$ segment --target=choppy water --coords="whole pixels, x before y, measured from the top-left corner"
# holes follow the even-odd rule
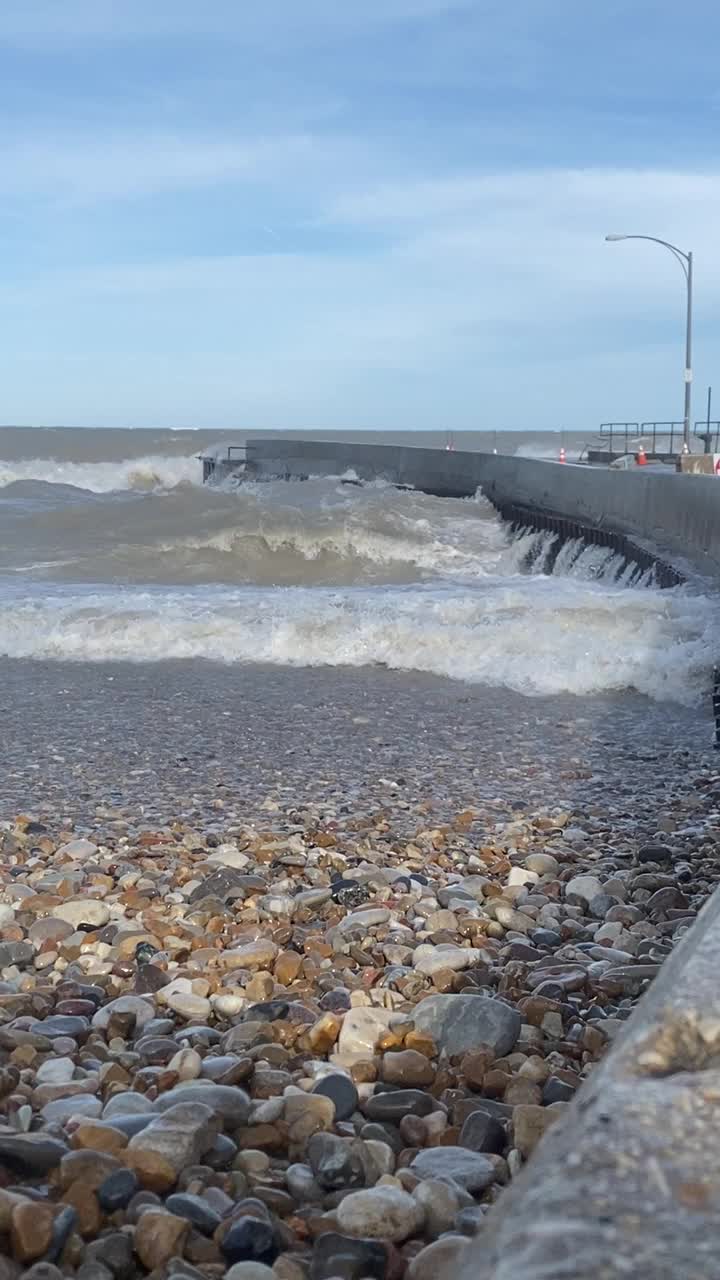
[[[383,664],[393,669],[422,671],[534,694],[590,693],[630,687],[658,699],[692,701],[707,685],[718,619],[716,602],[686,587],[660,592],[649,577],[631,587],[611,552],[569,544],[546,574],[550,534],[530,534],[513,541],[485,500],[450,501],[379,486],[355,489],[335,480],[250,485],[227,490],[202,487],[197,453],[231,438],[204,432],[57,431],[0,431],[0,653],[10,657],[154,660],[197,657],[232,663],[260,662],[303,666]],[[554,453],[557,437],[501,437],[509,452]],[[457,447],[489,447],[488,435],[457,439]],[[412,438],[415,443],[442,443],[426,436]]]

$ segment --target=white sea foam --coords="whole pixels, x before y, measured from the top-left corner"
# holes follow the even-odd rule
[[[702,693],[715,652],[718,610],[681,588],[666,592],[619,588],[572,578],[522,577],[487,581],[481,591],[464,590],[455,585],[364,589],[240,588],[235,590],[86,592],[16,600],[0,614],[0,653],[8,656],[81,660],[146,660],[202,658],[225,663],[257,662],[307,666],[384,664],[398,670],[415,670],[508,688],[528,694],[586,693],[633,688],[656,699],[690,703]]]
[[[128,490],[168,489],[180,484],[200,484],[202,480],[202,466],[194,456],[149,455],[118,461],[80,462],[41,458],[7,461],[0,459],[0,488],[21,480],[38,480],[52,484],[69,485],[98,493]]]

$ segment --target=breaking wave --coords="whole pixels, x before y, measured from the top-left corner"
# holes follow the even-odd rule
[[[414,670],[541,695],[569,692],[579,694],[633,688],[654,698],[685,703],[695,701],[705,685],[718,620],[705,601],[680,589],[660,593],[640,588],[609,588],[601,583],[543,576],[485,581],[481,591],[468,591],[456,585],[341,590],[292,588],[269,591],[253,588],[177,591],[73,592],[17,601],[0,614],[0,652],[7,656],[95,661],[121,659],[135,661],[198,658],[224,663],[270,663],[302,666],[383,664],[396,670]]]
[[[169,489],[181,484],[199,484],[202,478],[201,467],[196,457],[154,455],[117,461],[82,462],[40,458],[11,461],[0,460],[0,488],[21,481],[38,481],[56,485],[70,486],[99,493],[127,490],[134,491],[146,491],[154,489]]]
[[[656,591],[653,576],[606,548],[568,541],[559,549],[552,533],[526,532],[514,538],[483,499],[455,501],[379,486],[358,488],[330,479],[243,486],[231,493],[186,483],[195,459],[147,456],[131,464],[144,481],[131,486],[130,463],[62,464],[52,479],[34,462],[13,463],[14,475],[0,491],[0,654],[14,658],[151,661],[198,658],[225,663],[269,663],[300,666],[380,664],[540,695],[633,689],[657,699],[692,703],[707,685],[719,622],[716,602],[685,587]]]

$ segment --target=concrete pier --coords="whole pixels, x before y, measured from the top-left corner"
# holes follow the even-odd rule
[[[585,536],[591,541],[602,541],[631,556],[634,549],[671,570],[664,585],[673,585],[673,578],[701,576],[716,579],[720,574],[720,477],[636,468],[626,471],[541,461],[512,456],[406,447],[290,439],[250,439],[246,446],[247,477],[265,479],[277,476],[292,479],[353,473],[361,480],[381,479],[435,495],[460,498],[473,496],[479,490],[506,518],[515,519],[522,510],[526,521],[544,528],[543,518],[569,522],[567,536]],[[221,479],[243,465],[237,456],[215,459],[213,474]]]

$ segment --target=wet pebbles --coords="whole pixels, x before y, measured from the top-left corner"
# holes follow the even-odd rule
[[[7,1274],[53,1280],[56,1271],[96,1280],[142,1275],[327,1280],[331,1277],[429,1276],[458,1258],[487,1211],[566,1107],[714,886],[720,777],[699,767],[657,821],[653,839],[610,806],[507,814],[480,804],[436,823],[421,807],[395,825],[392,802],[364,815],[324,804],[302,812],[274,809],[264,825],[224,819],[197,828],[182,820],[150,827],[128,809],[76,830],[23,814],[0,824],[0,1230]]]
[[[179,1280],[433,1279],[456,1264],[493,1205],[602,1056],[717,882],[720,782],[712,760],[684,751],[674,712],[646,707],[633,721],[626,704],[537,702],[385,673],[353,673],[353,698],[343,698],[343,673],[272,673],[254,701],[250,676],[197,676],[206,702],[187,700],[187,674],[142,675],[37,664],[32,692],[6,679],[3,708],[14,724],[0,824],[0,1278],[127,1280],[148,1275]],[[48,735],[48,706],[59,716],[64,691],[85,700],[87,730]],[[106,707],[115,678],[124,695]]]

